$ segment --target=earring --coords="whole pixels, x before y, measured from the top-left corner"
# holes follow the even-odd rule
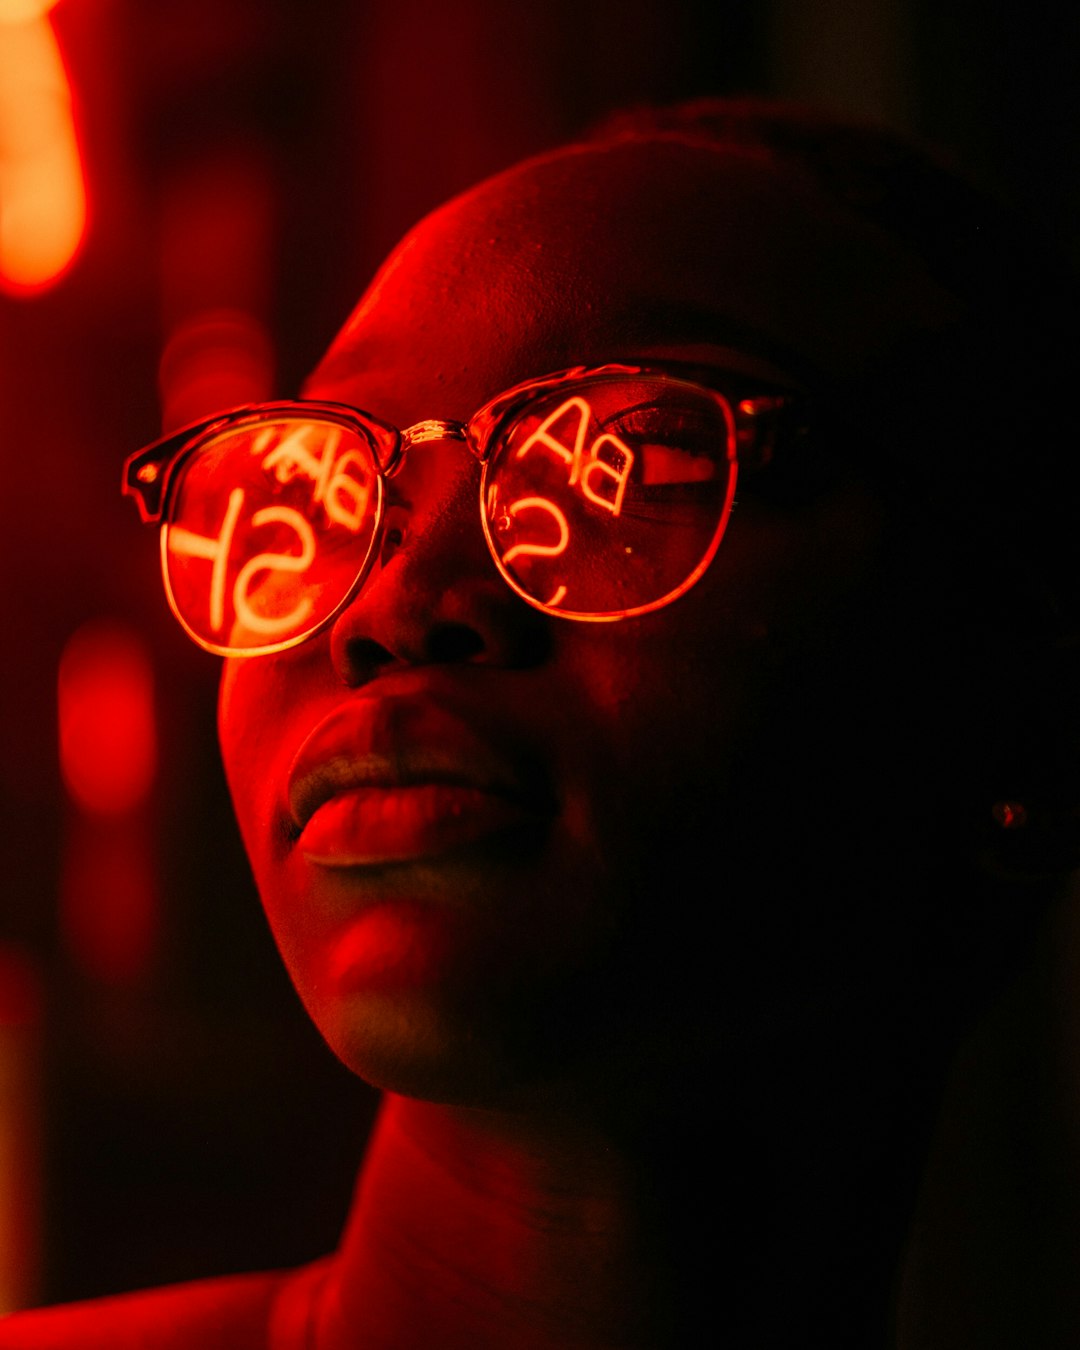
[[[990,813],[997,828],[997,849],[990,845],[991,853],[1011,872],[1031,877],[1064,875],[1080,867],[1080,808],[1062,809],[1037,802],[1033,807],[1016,799],[1002,799],[992,805]]]
[[[1028,822],[1028,811],[1024,804],[1015,800],[1003,800],[994,803],[991,809],[991,815],[998,826],[1005,830],[1013,830],[1025,827]]]

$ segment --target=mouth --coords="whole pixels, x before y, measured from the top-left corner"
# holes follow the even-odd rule
[[[367,695],[338,707],[309,734],[297,753],[287,777],[286,796],[291,837],[309,863],[328,868],[358,868],[427,860],[545,823],[556,810],[544,777],[533,762],[502,750],[475,730],[468,720],[426,699]]]

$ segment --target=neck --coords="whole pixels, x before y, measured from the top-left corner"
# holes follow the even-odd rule
[[[649,1290],[653,1265],[642,1225],[641,1174],[630,1158],[587,1130],[560,1120],[530,1121],[498,1113],[433,1105],[390,1095],[385,1101],[367,1157],[324,1311],[325,1343],[330,1346],[364,1345],[506,1347],[656,1346],[655,1312]]]
[[[320,1315],[318,1350],[449,1347],[583,1350],[707,1344],[716,1333],[733,1345],[780,1344],[801,1331],[830,1327],[837,1346],[881,1344],[897,1234],[853,1233],[860,1220],[835,1200],[853,1185],[841,1166],[809,1169],[818,1182],[808,1183],[805,1156],[796,1160],[802,1175],[786,1175],[772,1143],[753,1126],[730,1128],[710,1113],[694,1128],[650,1129],[632,1141],[558,1117],[539,1118],[436,1105],[388,1095],[372,1140]]]

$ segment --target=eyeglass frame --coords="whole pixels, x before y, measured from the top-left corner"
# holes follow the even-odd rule
[[[331,626],[362,590],[384,534],[384,483],[400,470],[410,448],[430,441],[463,442],[483,469],[478,490],[481,524],[490,555],[503,581],[531,607],[552,616],[579,622],[611,622],[651,612],[676,601],[707,572],[726,532],[740,467],[762,468],[771,461],[780,424],[802,405],[799,392],[786,389],[738,399],[730,398],[721,386],[737,382],[764,383],[711,367],[609,363],[601,366],[577,366],[516,384],[489,401],[466,421],[426,419],[401,429],[354,405],[322,400],[284,400],[242,405],[190,423],[130,455],[123,465],[122,494],[134,497],[143,524],[167,524],[173,489],[183,465],[216,436],[248,419],[271,420],[275,417],[294,416],[338,422],[360,436],[371,451],[377,486],[376,514],[368,549],[346,594],[327,616],[299,636],[247,650],[213,645],[194,632],[181,615],[170,586],[164,527],[161,532],[162,570],[169,605],[184,631],[203,649],[228,658],[270,655],[305,643]],[[622,375],[661,378],[709,394],[722,412],[728,431],[729,480],[716,532],[704,556],[676,590],[650,603],[619,613],[590,614],[560,611],[528,594],[500,564],[484,506],[486,472],[500,430],[531,400],[572,382]]]

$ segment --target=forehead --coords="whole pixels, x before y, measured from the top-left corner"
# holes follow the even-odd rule
[[[857,374],[910,332],[947,325],[956,307],[897,241],[826,197],[807,177],[760,154],[658,140],[572,149],[519,166],[458,197],[420,223],[390,256],[309,383],[308,394],[354,402],[401,422],[434,415],[466,418],[481,402],[521,380],[569,366],[708,343],[760,357],[793,373]]]

